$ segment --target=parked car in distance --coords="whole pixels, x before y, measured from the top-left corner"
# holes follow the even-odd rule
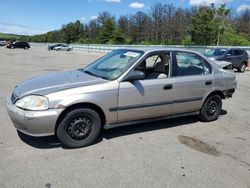
[[[30,47],[29,43],[26,42],[17,41],[7,44],[7,46],[5,47],[13,49],[15,48],[18,48],[29,49]]]
[[[53,50],[60,51],[70,51],[74,49],[71,47],[71,46],[63,44],[64,45],[57,46],[53,48]]]
[[[212,121],[217,119],[221,112],[222,104],[222,99],[231,98],[235,90],[237,83],[235,73],[221,68],[200,53],[185,50],[153,48],[154,49],[145,49],[119,49],[107,54],[86,67],[76,70],[51,74],[46,76],[42,76],[25,81],[16,86],[13,92],[7,99],[7,111],[16,129],[26,134],[34,136],[40,136],[57,135],[62,145],[69,148],[76,148],[86,146],[92,144],[97,138],[103,128],[107,129],[115,127],[181,116],[193,115],[197,114],[202,121]]]
[[[6,42],[5,40],[0,40],[0,46],[5,46]]]
[[[60,46],[64,44],[55,44],[53,45],[48,45],[48,50],[54,50],[54,48]]]
[[[240,72],[244,72],[247,66],[247,64],[249,57],[248,53],[243,49],[237,48],[216,48],[212,49],[208,49],[205,53],[205,55],[209,58],[213,60],[222,61],[227,61],[232,63],[233,67],[234,68],[238,70]]]

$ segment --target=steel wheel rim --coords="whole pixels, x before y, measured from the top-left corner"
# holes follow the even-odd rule
[[[85,116],[80,116],[73,118],[68,124],[67,129],[67,133],[70,137],[71,139],[79,141],[86,139],[90,134],[92,130],[92,123],[91,119]]]
[[[241,67],[241,72],[244,72],[246,67],[246,65],[244,63]]]
[[[206,112],[208,116],[213,116],[216,112],[218,108],[218,103],[215,99],[211,99],[207,104],[206,108]]]

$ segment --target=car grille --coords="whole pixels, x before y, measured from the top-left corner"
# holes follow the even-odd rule
[[[12,93],[11,98],[11,102],[14,103],[15,103],[18,98],[16,98],[18,97],[14,95],[16,94]]]

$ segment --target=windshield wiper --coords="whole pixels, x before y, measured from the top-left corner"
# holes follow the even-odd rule
[[[108,80],[110,79],[107,77],[106,77],[99,75],[94,74],[91,72],[87,70],[85,70],[83,69],[84,72],[90,75],[100,78]]]
[[[98,76],[89,71],[83,69],[84,72],[88,74],[93,76],[98,77]]]

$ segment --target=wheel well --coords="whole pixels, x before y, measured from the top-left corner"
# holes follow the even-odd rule
[[[223,99],[225,99],[226,98],[223,92],[221,91],[214,91],[208,95],[207,98],[213,95],[218,95]]]
[[[76,104],[69,106],[61,113],[56,122],[55,131],[55,135],[56,133],[57,128],[64,117],[65,115],[66,114],[71,111],[76,109],[83,108],[89,108],[94,110],[99,114],[101,118],[102,125],[103,127],[106,122],[106,118],[104,113],[102,109],[98,106],[92,103],[80,103]]]
[[[247,62],[245,61],[243,61],[242,64],[245,64],[247,67]]]

